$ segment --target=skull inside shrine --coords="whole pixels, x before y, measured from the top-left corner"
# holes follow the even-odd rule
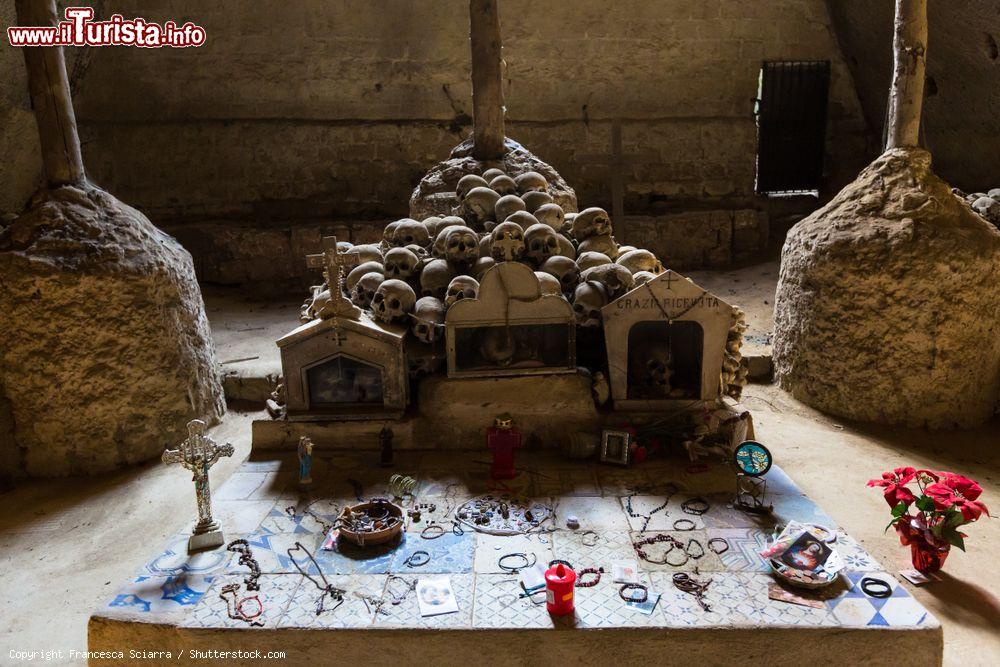
[[[704,401],[714,401],[721,394],[721,374],[728,337],[735,309],[686,278],[669,270],[629,291],[601,308],[605,336],[611,392],[616,410],[653,410]]]

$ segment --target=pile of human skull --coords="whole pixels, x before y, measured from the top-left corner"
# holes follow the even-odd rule
[[[1000,188],[994,188],[985,193],[981,192],[966,194],[957,189],[952,190],[967,202],[975,212],[994,225],[1000,228]]]
[[[455,514],[459,522],[480,532],[497,535],[510,535],[527,533],[540,529],[543,523],[552,518],[553,508],[546,504],[524,498],[487,495],[471,499],[457,508]]]
[[[616,244],[608,212],[595,206],[574,214],[565,212],[548,192],[549,185],[542,175],[532,170],[512,177],[498,169],[489,169],[481,175],[466,175],[457,182],[456,195],[460,203],[448,217],[433,216],[421,221],[405,218],[386,225],[381,243],[352,246],[341,241],[339,251],[357,253],[359,264],[349,272],[344,283],[345,296],[382,322],[408,324],[418,340],[431,345],[442,337],[446,311],[459,300],[477,297],[481,276],[498,262],[517,261],[532,267],[544,294],[560,295],[573,305],[579,327],[595,327],[601,324],[600,308],[665,270],[659,259],[651,251]],[[303,306],[302,321],[324,316],[323,307],[330,300],[326,285],[313,288],[313,295]]]

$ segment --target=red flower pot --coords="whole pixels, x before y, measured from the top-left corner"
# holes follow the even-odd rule
[[[950,551],[950,545],[943,547],[937,547],[929,544],[922,540],[914,540],[910,542],[911,552],[911,558],[914,569],[923,573],[930,573],[939,571],[942,567]]]

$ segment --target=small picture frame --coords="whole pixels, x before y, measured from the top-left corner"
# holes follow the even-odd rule
[[[606,463],[627,466],[629,462],[631,439],[631,435],[628,431],[607,430],[602,431],[602,442],[600,459],[602,463]]]

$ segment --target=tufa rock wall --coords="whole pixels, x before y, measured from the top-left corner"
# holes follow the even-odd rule
[[[972,212],[930,168],[930,154],[920,149],[892,149],[876,160],[826,206],[792,227],[783,249],[775,309],[774,366],[777,383],[801,400],[828,413],[857,420],[933,428],[970,427],[986,421],[996,410],[1000,396],[1000,231]]]
[[[141,213],[89,184],[86,188],[66,187],[38,192],[23,215],[0,233],[0,311],[8,316],[5,343],[0,352],[0,383],[12,412],[14,447],[0,446],[0,460],[7,475],[54,476],[98,473],[157,457],[167,444],[175,444],[186,435],[185,423],[195,416],[214,422],[225,410],[216,360],[201,295],[189,254],[175,241],[152,225]]]

